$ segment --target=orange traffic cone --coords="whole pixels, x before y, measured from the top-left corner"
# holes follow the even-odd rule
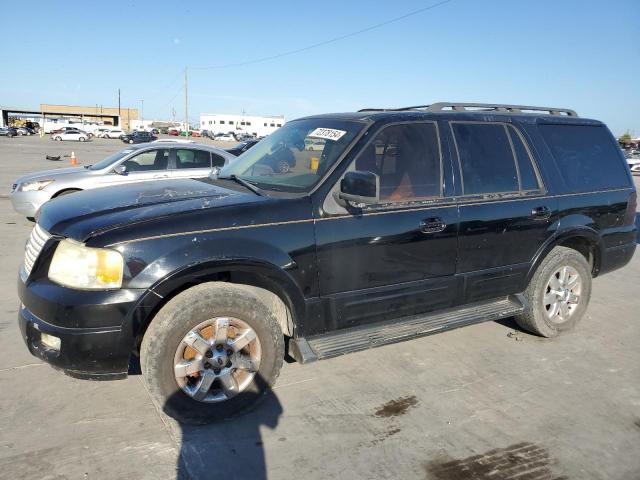
[[[70,163],[72,166],[76,166],[78,163],[77,164],[77,159],[74,152],[72,150],[70,158]]]

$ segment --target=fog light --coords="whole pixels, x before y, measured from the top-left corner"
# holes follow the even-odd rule
[[[49,348],[60,351],[61,342],[61,339],[57,337],[41,332],[41,343]]]

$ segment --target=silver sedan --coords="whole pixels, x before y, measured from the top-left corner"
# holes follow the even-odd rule
[[[18,178],[12,187],[10,196],[14,209],[19,213],[33,219],[42,204],[53,198],[83,190],[122,184],[172,178],[198,178],[210,176],[215,169],[223,167],[236,158],[231,154],[221,149],[201,144],[193,143],[162,142],[136,145],[121,151],[93,165],[57,169],[38,172]]]

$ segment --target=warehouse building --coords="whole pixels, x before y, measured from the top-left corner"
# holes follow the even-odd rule
[[[231,132],[236,134],[245,133],[259,137],[268,135],[284,124],[285,120],[285,116],[260,116],[229,114],[204,113],[200,115],[200,128],[215,133],[229,133]]]

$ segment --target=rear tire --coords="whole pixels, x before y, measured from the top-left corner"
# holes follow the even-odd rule
[[[156,315],[146,332],[141,345],[141,367],[147,389],[156,405],[169,415],[182,423],[202,424],[229,418],[253,408],[275,382],[283,362],[284,354],[284,340],[282,331],[274,314],[252,287],[220,282],[210,282],[195,286],[182,292],[169,301]],[[259,353],[258,366],[255,372],[245,367],[238,367],[240,358],[231,357],[215,370],[218,352],[234,353],[229,344],[242,336],[241,330],[232,328],[223,328],[224,338],[218,334],[218,321],[225,321],[232,326],[234,321],[243,325],[256,334],[253,341],[244,348],[237,351],[244,360],[251,355],[250,349],[255,353],[256,340]],[[212,374],[218,375],[206,389],[206,397],[198,401],[188,390],[197,388]],[[188,357],[184,339],[192,339],[194,331],[209,343],[195,345]],[[221,377],[226,372],[237,380],[235,393],[228,394]],[[200,365],[194,375],[178,374],[182,362]],[[239,375],[252,375],[243,386]],[[216,349],[221,343],[223,348]]]
[[[554,337],[575,327],[585,312],[590,299],[592,279],[590,265],[582,254],[570,248],[564,247],[555,247],[540,264],[524,293],[529,306],[525,312],[515,317],[516,321],[520,327],[532,333],[546,337]]]
[[[56,141],[60,141],[63,139],[59,136],[55,138]]]

